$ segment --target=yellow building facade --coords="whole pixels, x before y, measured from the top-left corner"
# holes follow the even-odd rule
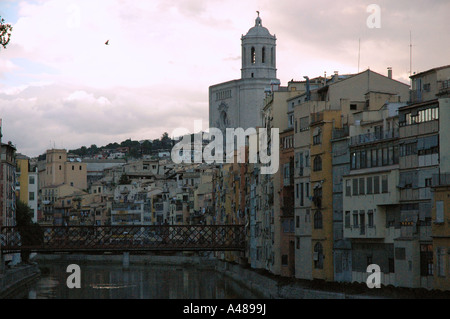
[[[434,198],[432,212],[432,219],[433,263],[435,268],[433,277],[433,288],[443,290],[450,290],[450,183],[444,183],[447,185],[439,185],[434,187]],[[450,181],[450,174],[446,174],[447,178],[447,181]]]
[[[333,128],[341,128],[341,111],[325,110],[311,114],[310,132],[311,172],[310,176],[312,199],[312,209],[311,214],[312,228],[311,233],[312,255],[312,277],[315,279],[322,279],[328,281],[334,281],[333,248],[333,205],[332,200],[333,196],[332,161],[332,146],[331,141]]]

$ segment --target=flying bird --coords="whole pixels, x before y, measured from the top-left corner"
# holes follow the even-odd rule
[[[105,43],[105,45],[109,45],[109,41],[108,39]]]

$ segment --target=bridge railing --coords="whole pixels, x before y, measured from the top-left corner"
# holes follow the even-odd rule
[[[146,225],[129,225],[125,226],[53,226],[15,227],[1,227],[0,232],[0,247],[3,252],[9,252],[30,251],[34,252],[83,251],[140,251],[163,250],[243,250],[245,246],[245,232],[244,225]]]

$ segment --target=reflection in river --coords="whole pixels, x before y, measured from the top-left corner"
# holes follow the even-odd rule
[[[39,264],[45,271],[36,282],[24,290],[16,298],[45,299],[123,299],[127,298],[140,299],[221,299],[238,298],[257,298],[258,296],[218,272],[212,270],[198,269],[194,267],[175,266],[138,265],[130,266],[127,270],[118,265],[86,265],[80,264],[81,272],[81,289],[69,289],[66,285],[67,277],[71,274],[66,272],[67,264]]]

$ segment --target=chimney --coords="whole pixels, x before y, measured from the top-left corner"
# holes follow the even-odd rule
[[[339,72],[338,71],[334,71],[333,82],[334,83],[338,81]]]
[[[387,68],[388,72],[388,78],[391,79],[392,79],[392,67],[389,67]]]

